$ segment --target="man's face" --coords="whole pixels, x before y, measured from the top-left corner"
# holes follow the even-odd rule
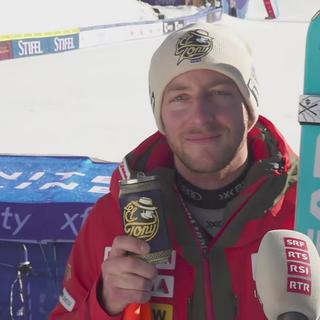
[[[170,146],[174,153],[177,167],[182,166],[186,169],[196,173],[211,173],[218,172],[232,163],[236,165],[238,160],[243,162],[243,155],[247,153],[247,143],[248,115],[244,105],[242,96],[234,82],[222,74],[209,70],[194,70],[182,74],[173,79],[165,89],[162,103],[161,114],[166,137]]]

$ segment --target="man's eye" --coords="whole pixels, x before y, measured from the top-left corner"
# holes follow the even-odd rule
[[[183,95],[177,95],[179,96],[175,96],[173,99],[173,101],[183,101],[187,99],[187,97]]]
[[[233,94],[229,91],[223,90],[214,90],[213,92],[212,90],[212,95],[217,96],[230,96]]]

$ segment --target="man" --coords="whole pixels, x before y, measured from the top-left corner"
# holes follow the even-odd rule
[[[256,293],[254,277],[254,256],[265,233],[273,229],[293,229],[296,191],[297,158],[272,123],[258,114],[258,85],[256,81],[249,47],[243,40],[227,27],[215,24],[200,23],[187,26],[169,35],[153,55],[150,66],[149,79],[151,104],[159,131],[147,139],[126,156],[113,175],[109,194],[100,199],[89,216],[75,243],[67,265],[63,291],[58,304],[50,319],[122,319],[125,308],[130,304],[151,301],[154,319],[232,320],[266,319]],[[170,263],[154,266],[126,253],[145,254],[151,250],[146,242],[124,235],[119,200],[119,180],[134,178],[141,174],[158,176],[161,182],[165,216],[173,251]]]
[[[249,4],[249,0],[223,0],[222,3],[223,12],[232,16],[237,17],[243,19],[245,18],[247,13]]]

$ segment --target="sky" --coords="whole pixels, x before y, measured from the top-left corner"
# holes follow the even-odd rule
[[[0,147],[1,153],[42,155],[48,154],[88,156],[108,161],[119,161],[131,150],[156,130],[148,95],[148,81],[147,77],[150,59],[153,52],[164,39],[164,36],[141,40],[137,40],[92,47],[59,54],[0,61],[0,106],[2,115]],[[279,19],[266,21],[262,0],[250,0],[247,19],[239,19],[223,15],[221,23],[233,26],[247,38],[252,48],[261,94],[260,113],[266,116],[276,124],[295,151],[299,153],[300,127],[297,119],[299,95],[303,93],[305,39],[309,20],[320,7],[319,0],[278,0],[279,8]],[[71,28],[130,21],[139,21],[155,19],[154,13],[149,6],[134,0],[108,1],[96,0],[85,2],[80,0],[56,1],[48,7],[43,0],[31,0],[19,3],[22,7],[15,19],[9,19],[14,10],[15,1],[5,2],[5,10],[0,10],[0,35],[31,32],[44,32]],[[172,15],[190,13],[190,8],[171,8]]]

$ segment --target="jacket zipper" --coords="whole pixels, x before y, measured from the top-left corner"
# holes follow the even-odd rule
[[[206,308],[207,320],[214,320],[214,310],[212,300],[212,295],[211,284],[212,282],[210,270],[210,265],[209,260],[207,256],[205,256],[203,261],[204,269],[204,280],[205,298],[206,302],[205,304]]]
[[[214,320],[214,307],[212,301],[212,292],[211,288],[212,280],[210,270],[210,263],[208,257],[208,253],[210,249],[215,244],[217,240],[231,222],[234,219],[245,204],[252,197],[249,197],[234,213],[226,225],[220,231],[216,237],[215,240],[211,241],[210,246],[209,245],[205,253],[203,254],[204,260],[204,276],[205,280],[204,287],[205,285],[206,312],[208,319],[209,320]]]
[[[204,280],[205,301],[205,305],[207,320],[214,320],[214,310],[212,301],[211,282],[212,281],[210,273],[210,264],[208,258],[208,247],[204,248],[199,238],[196,233],[201,231],[196,231],[189,217],[190,213],[179,193],[176,187],[175,190],[187,216],[188,222],[192,230],[193,236],[197,243],[199,248],[202,253],[203,264]],[[188,300],[188,319],[192,319],[192,312],[189,311],[191,304],[191,296]]]
[[[187,304],[187,318],[188,320],[192,320],[193,304],[193,296],[189,296],[191,297],[188,297]]]
[[[205,306],[207,318],[207,320],[214,320],[214,314],[212,300],[212,293],[210,283],[211,285],[210,266],[207,256],[206,258],[205,256],[203,260],[204,278],[205,299]],[[193,320],[192,316],[193,312],[193,296],[190,296],[187,301],[187,309],[188,313],[187,318],[189,320]]]
[[[185,213],[187,216],[189,225],[190,225],[194,238],[197,243],[199,248],[202,252],[203,262],[204,280],[205,300],[205,305],[206,313],[208,320],[214,320],[214,309],[212,297],[212,292],[211,288],[212,280],[210,270],[210,265],[208,257],[208,253],[209,249],[213,247],[214,244],[220,236],[242,208],[245,203],[252,197],[248,197],[244,203],[236,211],[233,215],[228,222],[218,234],[215,240],[210,242],[210,247],[206,246],[205,249],[199,238],[196,233],[201,231],[196,231],[194,226],[191,220],[191,214],[185,204],[178,191],[176,187],[175,190],[184,208]],[[189,320],[191,315],[188,315]],[[189,310],[189,305],[188,308]]]

